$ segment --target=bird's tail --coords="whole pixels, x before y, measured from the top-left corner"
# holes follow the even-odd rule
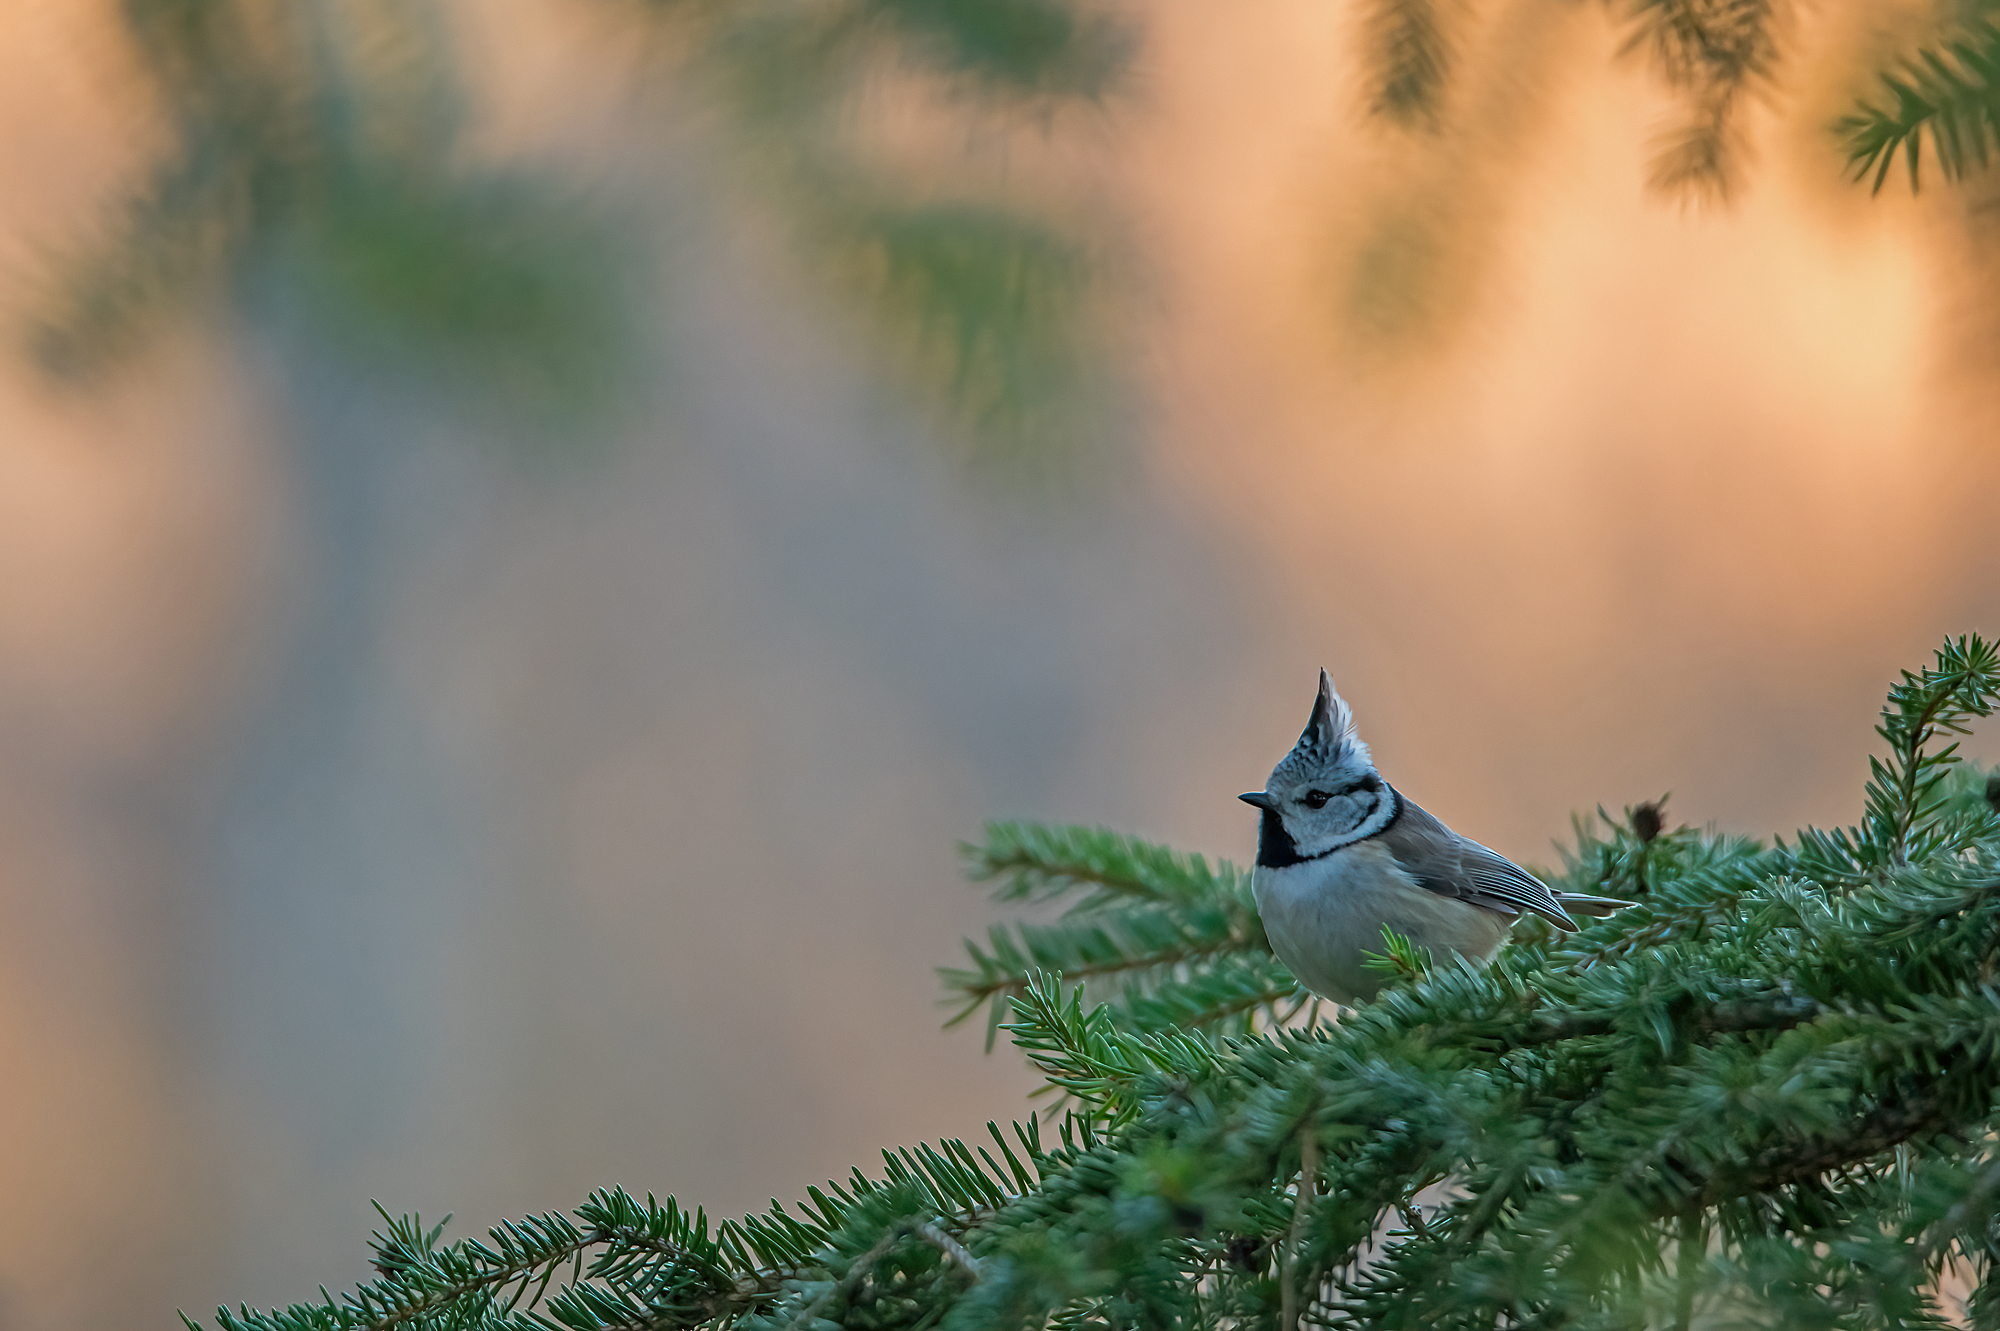
[[[1637,904],[1626,900],[1567,893],[1557,893],[1557,900],[1564,910],[1570,914],[1600,917],[1609,915],[1616,911]]]

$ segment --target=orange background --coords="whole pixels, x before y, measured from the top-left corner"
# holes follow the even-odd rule
[[[1386,773],[1461,830],[1532,862],[1578,811],[1672,793],[1673,814],[1758,835],[1855,817],[1882,689],[1950,632],[2000,629],[1985,274],[1973,190],[1869,195],[1844,181],[1825,135],[1876,20],[1828,6],[1803,29],[1784,91],[1747,114],[1756,160],[1731,207],[1691,206],[1646,189],[1647,147],[1671,108],[1595,7],[1488,6],[1478,41],[1520,57],[1453,83],[1454,130],[1434,140],[1365,124],[1342,8],[1271,0],[1252,7],[1156,6],[1125,95],[1069,137],[1053,169],[1084,177],[1131,294],[1116,325],[1132,406],[1094,489],[1046,504],[984,488],[924,437],[932,426],[873,387],[868,354],[783,245],[696,110],[660,106],[630,28],[550,2],[459,15],[485,150],[564,162],[654,208],[643,400],[606,444],[526,465],[450,416],[300,357],[295,340],[202,305],[108,384],[82,394],[0,360],[0,1198],[0,1328],[170,1326],[172,1309],[297,1300],[364,1275],[370,1198],[473,1229],[617,1182],[736,1213],[872,1159],[874,1149],[1024,1114],[1028,1074],[968,1032],[941,1033],[932,972],[995,913],[957,879],[953,846],[992,815],[1107,823],[1222,856],[1247,856],[1254,824],[1233,793],[1257,785],[1303,724],[1318,665],[1333,669]],[[0,259],[29,275],[157,150],[159,135],[104,11],[6,0],[0,22]]]

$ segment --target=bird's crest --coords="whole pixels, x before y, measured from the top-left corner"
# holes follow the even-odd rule
[[[1310,719],[1297,744],[1280,765],[1280,772],[1288,774],[1295,771],[1301,774],[1350,765],[1372,767],[1372,757],[1366,744],[1360,739],[1351,709],[1338,694],[1329,673],[1323,668],[1320,673],[1319,690]]]

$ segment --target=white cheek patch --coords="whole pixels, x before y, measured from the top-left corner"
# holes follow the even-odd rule
[[[1314,858],[1375,835],[1390,821],[1391,807],[1385,794],[1369,791],[1356,791],[1334,798],[1317,811],[1301,810],[1298,816],[1286,819],[1286,830],[1292,836],[1295,853],[1304,858]]]

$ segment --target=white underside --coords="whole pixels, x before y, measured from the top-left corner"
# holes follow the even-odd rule
[[[1364,952],[1383,953],[1385,927],[1428,949],[1437,961],[1452,953],[1481,964],[1492,956],[1511,928],[1513,918],[1419,887],[1378,842],[1364,841],[1314,860],[1275,869],[1259,866],[1252,884],[1259,911],[1276,954],[1310,990],[1346,1005],[1374,996],[1386,978],[1362,966]]]

